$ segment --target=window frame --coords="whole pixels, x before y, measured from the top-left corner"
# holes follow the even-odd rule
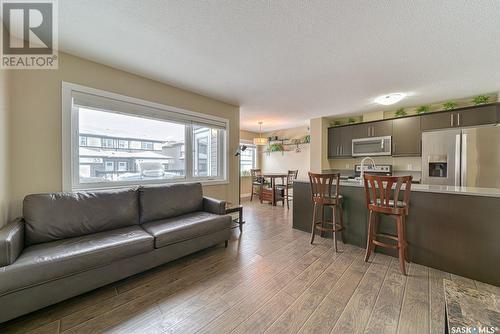
[[[200,182],[204,185],[228,184],[230,179],[229,170],[230,155],[229,150],[230,125],[228,119],[161,104],[98,89],[62,81],[62,175],[63,191],[70,191],[120,188],[141,185]],[[173,113],[179,118],[185,117],[185,140],[184,144],[185,150],[184,158],[185,164],[185,177],[174,179],[140,180],[105,182],[81,183],[79,175],[79,121],[78,108],[73,108],[73,92],[95,95],[99,98],[108,98],[121,102],[139,105],[154,110],[155,119],[169,121],[168,116]],[[217,177],[213,176],[194,176],[193,154],[187,154],[194,151],[192,133],[193,124],[189,120],[190,116],[222,123],[225,131],[219,131],[218,150],[220,158],[218,162],[220,173]],[[135,114],[125,113],[134,116],[147,116],[138,110]]]
[[[253,149],[252,162],[252,169],[258,168],[257,167],[258,163],[257,158],[258,160],[258,146],[254,144],[250,141],[241,139],[239,144],[240,146],[245,145],[250,148]],[[239,168],[240,177],[249,177],[249,175],[242,175],[241,166],[241,155],[240,158]]]

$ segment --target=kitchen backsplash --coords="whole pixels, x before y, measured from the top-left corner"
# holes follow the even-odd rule
[[[373,157],[376,164],[389,164],[393,165],[393,171],[410,171],[421,172],[421,157]],[[329,159],[329,169],[349,170],[354,169],[354,165],[360,163],[363,158],[359,157],[358,158],[336,159]]]

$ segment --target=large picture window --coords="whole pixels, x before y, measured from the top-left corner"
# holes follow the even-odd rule
[[[63,165],[65,190],[112,187],[153,183],[202,181],[200,182],[227,182],[227,145],[226,140],[227,120],[148,102],[80,86],[64,83],[63,88],[64,137],[69,139],[64,148],[64,158]]]

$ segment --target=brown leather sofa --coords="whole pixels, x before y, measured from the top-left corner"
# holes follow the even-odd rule
[[[87,192],[38,194],[25,196],[22,217],[0,229],[0,323],[138,273],[197,251],[228,240],[230,236],[231,217],[225,214],[225,201],[203,197],[201,183],[143,187],[131,189]]]

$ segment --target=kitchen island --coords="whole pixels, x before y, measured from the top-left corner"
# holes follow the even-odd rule
[[[409,245],[409,255],[412,262],[424,265],[498,286],[500,285],[500,189],[424,185],[414,184],[412,190],[409,214],[406,221],[406,232]],[[344,198],[344,220],[345,230],[336,237],[343,238],[344,242],[365,248],[367,240],[367,226],[368,212],[366,206],[364,188],[359,182],[341,182],[341,193]],[[306,232],[311,232],[312,208],[309,180],[296,180],[293,187],[294,198],[293,203],[293,227]],[[390,217],[381,217],[380,231],[395,234],[395,226]],[[396,256],[394,251],[377,247],[376,251]],[[331,219],[331,210],[325,210],[328,219]]]

